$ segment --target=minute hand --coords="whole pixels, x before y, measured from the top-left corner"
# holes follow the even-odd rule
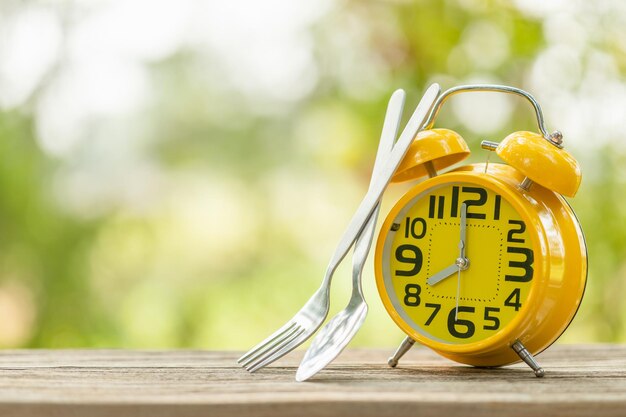
[[[465,202],[461,206],[461,210],[460,233],[460,240],[459,245],[460,253],[459,257],[462,259],[465,258],[466,240],[466,228],[467,206]]]

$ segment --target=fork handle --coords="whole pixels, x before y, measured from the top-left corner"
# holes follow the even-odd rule
[[[369,189],[350,222],[339,243],[328,265],[323,285],[327,285],[337,267],[343,259],[365,226],[375,209],[390,180],[406,153],[416,134],[420,131],[440,92],[440,86],[435,82],[427,89],[393,149],[380,174],[373,178]],[[405,93],[400,89],[393,93],[391,100]]]

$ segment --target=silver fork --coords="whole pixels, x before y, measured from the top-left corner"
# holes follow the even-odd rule
[[[326,318],[329,308],[329,294],[332,275],[362,231],[376,207],[393,174],[400,163],[413,139],[422,127],[440,92],[439,84],[434,83],[427,89],[393,149],[385,165],[380,174],[373,182],[343,235],[328,266],[321,286],[300,310],[282,327],[242,356],[238,361],[243,366],[249,371],[253,372],[273,362],[290,352],[310,337],[320,326]],[[389,102],[403,101],[405,95],[403,90],[395,90]]]

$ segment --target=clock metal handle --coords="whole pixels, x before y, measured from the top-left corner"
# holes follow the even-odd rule
[[[476,91],[481,92],[499,92],[521,96],[530,102],[534,109],[537,120],[537,124],[540,131],[544,138],[557,147],[562,147],[562,132],[556,131],[550,134],[546,128],[541,108],[539,104],[531,94],[521,89],[509,86],[502,85],[480,84],[472,84],[470,85],[463,85],[451,88],[442,93],[437,99],[423,129],[431,129],[433,126],[440,110],[446,100],[452,96],[460,93]]]

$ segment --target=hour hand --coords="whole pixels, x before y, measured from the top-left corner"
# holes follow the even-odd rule
[[[433,275],[426,280],[427,284],[432,286],[436,284],[455,273],[459,271],[459,267],[456,263],[451,265],[437,273]]]

